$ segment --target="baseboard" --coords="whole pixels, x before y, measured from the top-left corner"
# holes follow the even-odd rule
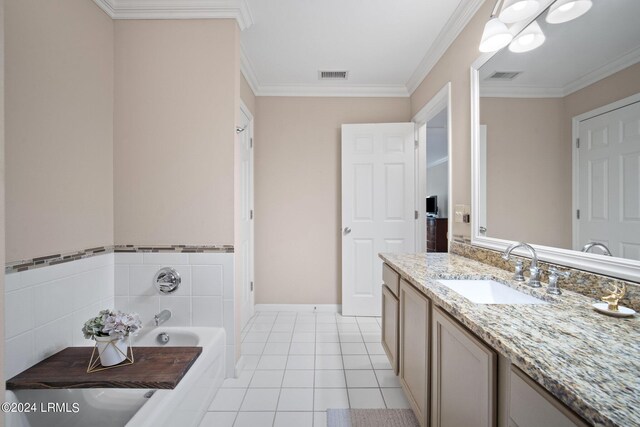
[[[329,313],[337,313],[341,312],[341,304],[255,304],[255,312],[278,312],[282,311],[297,312],[306,312]]]
[[[243,355],[241,355],[239,359],[237,361],[235,367],[234,378],[237,378],[240,373],[244,368],[245,364],[245,360]]]

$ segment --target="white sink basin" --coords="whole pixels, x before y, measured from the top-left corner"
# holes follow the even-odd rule
[[[501,283],[491,280],[439,280],[438,282],[471,301],[478,304],[547,304],[547,302],[523,293],[509,287]]]

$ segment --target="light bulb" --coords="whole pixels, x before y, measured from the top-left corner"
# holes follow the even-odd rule
[[[497,18],[494,17],[487,22],[484,29],[479,49],[482,52],[495,52],[508,45],[513,40],[513,36],[509,31],[506,25]]]
[[[509,50],[516,53],[528,52],[542,45],[545,40],[545,36],[538,23],[534,21],[517,36],[509,46]]]
[[[532,17],[540,8],[539,0],[506,0],[499,15],[499,19],[503,22],[507,24],[515,23]]]
[[[551,24],[555,24],[567,22],[577,18],[587,12],[592,6],[592,0],[557,0],[550,8],[545,20]]]

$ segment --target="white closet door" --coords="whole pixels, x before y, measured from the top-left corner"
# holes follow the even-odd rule
[[[608,246],[614,256],[630,259],[640,260],[640,102],[631,104],[580,122],[579,127],[580,146],[578,150],[579,183],[578,204],[580,215],[577,232],[577,251],[588,242],[600,242]]]
[[[382,261],[377,257],[380,252],[415,252],[414,149],[414,123],[395,123],[389,124],[342,125],[342,315],[381,316]]]

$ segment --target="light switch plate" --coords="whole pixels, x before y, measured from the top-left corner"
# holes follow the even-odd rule
[[[469,205],[457,204],[454,209],[454,221],[457,223],[463,223],[464,221],[464,216],[465,214],[469,214],[470,209]]]

